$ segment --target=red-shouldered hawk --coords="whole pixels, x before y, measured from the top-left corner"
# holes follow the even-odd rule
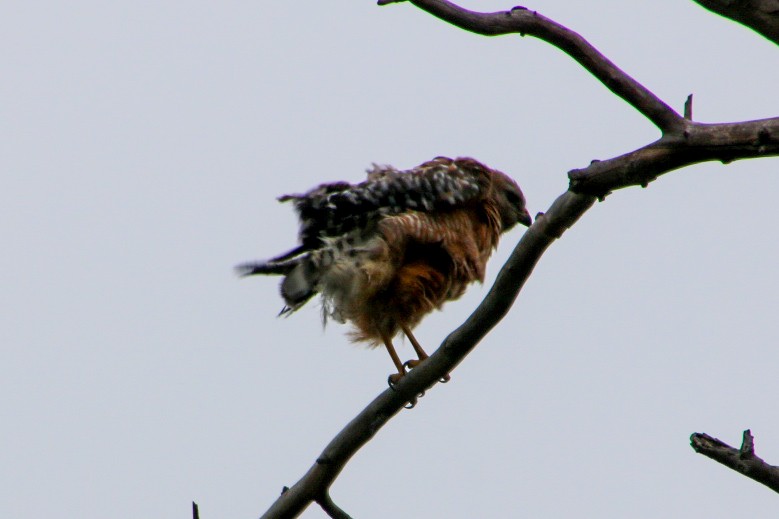
[[[426,314],[461,296],[470,282],[483,281],[487,260],[498,243],[499,235],[519,223],[528,226],[532,223],[521,190],[511,178],[470,158],[453,159],[438,157],[408,171],[401,171],[389,166],[375,166],[369,171],[367,180],[355,185],[344,182],[323,184],[304,194],[284,195],[279,200],[292,202],[300,218],[299,247],[268,261],[243,264],[236,268],[241,275],[274,274],[286,276],[281,284],[281,294],[286,304],[279,315],[292,313],[319,292],[322,296],[323,322],[329,318],[353,324],[352,341],[365,341],[372,346],[385,345],[398,371],[389,377],[391,385],[401,379],[407,367],[412,368],[427,357],[411,331]],[[420,360],[401,363],[391,340],[401,331],[408,337]]]

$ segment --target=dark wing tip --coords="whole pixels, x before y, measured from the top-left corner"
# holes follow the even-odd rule
[[[250,262],[237,265],[233,268],[234,272],[237,276],[242,278],[253,275],[266,273],[265,270],[266,264],[261,262]]]

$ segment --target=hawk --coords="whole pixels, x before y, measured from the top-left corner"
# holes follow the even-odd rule
[[[281,295],[286,304],[279,315],[289,315],[317,294],[321,294],[323,322],[329,318],[353,324],[352,341],[386,347],[397,370],[389,379],[391,386],[428,356],[411,332],[424,316],[448,301],[459,298],[471,282],[484,280],[486,264],[502,233],[520,223],[528,227],[532,222],[521,190],[510,177],[473,159],[438,157],[409,170],[401,171],[390,166],[374,166],[368,171],[367,180],[357,184],[339,182],[323,184],[305,193],[280,196],[279,201],[292,203],[300,219],[299,246],[270,260],[239,265],[236,269],[241,276],[261,274],[282,275]],[[407,335],[419,359],[402,363],[391,340],[401,332]]]

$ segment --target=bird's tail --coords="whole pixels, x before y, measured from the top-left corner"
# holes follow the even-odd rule
[[[302,306],[316,294],[321,275],[322,259],[322,251],[310,251],[300,247],[268,261],[248,262],[235,267],[236,273],[242,277],[254,275],[281,275],[286,276],[281,284],[281,294],[285,302],[285,306],[279,315],[288,315]]]
[[[295,259],[278,262],[272,260],[264,261],[249,262],[237,265],[235,269],[236,274],[241,277],[245,277],[255,275],[285,275],[295,268],[299,261],[296,257]]]
[[[285,275],[295,268],[302,258],[310,254],[303,245],[300,246],[274,258],[264,261],[257,261],[244,263],[236,266],[235,271],[241,277],[260,274],[267,275]]]

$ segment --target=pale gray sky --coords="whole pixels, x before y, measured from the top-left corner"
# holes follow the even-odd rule
[[[392,366],[387,353],[351,346],[338,324],[322,332],[315,303],[286,320],[275,317],[281,306],[275,279],[236,280],[231,269],[237,263],[282,252],[295,244],[296,222],[290,207],[275,203],[275,196],[332,180],[359,181],[372,161],[408,168],[437,155],[471,155],[514,176],[524,189],[532,213],[544,210],[567,186],[566,171],[640,147],[657,136],[654,127],[561,52],[532,38],[483,38],[452,28],[405,4],[379,8],[371,1],[243,2],[10,2],[0,5],[2,132],[0,139],[0,277],[0,336],[0,518],[186,518],[195,499],[204,519],[256,517],[307,470],[326,443],[382,389]],[[778,160],[695,166],[663,177],[648,188],[622,190],[596,206],[545,255],[509,316],[452,375],[452,382],[429,391],[414,410],[399,414],[353,459],[332,489],[334,499],[356,517],[520,517],[689,518],[776,517],[779,501],[773,492],[698,455],[687,445],[690,432],[707,432],[737,445],[743,428],[753,428],[758,455],[779,464],[777,218]],[[539,0],[531,7],[581,33],[622,68],[678,109],[693,91],[695,119],[714,123],[778,115],[779,49],[741,26],[710,14],[689,0],[647,2]],[[522,230],[509,232],[489,266],[489,281],[423,321],[416,335],[431,350],[474,309]],[[511,7],[507,2],[471,0],[465,6],[485,11]],[[314,506],[303,517],[325,516]]]

